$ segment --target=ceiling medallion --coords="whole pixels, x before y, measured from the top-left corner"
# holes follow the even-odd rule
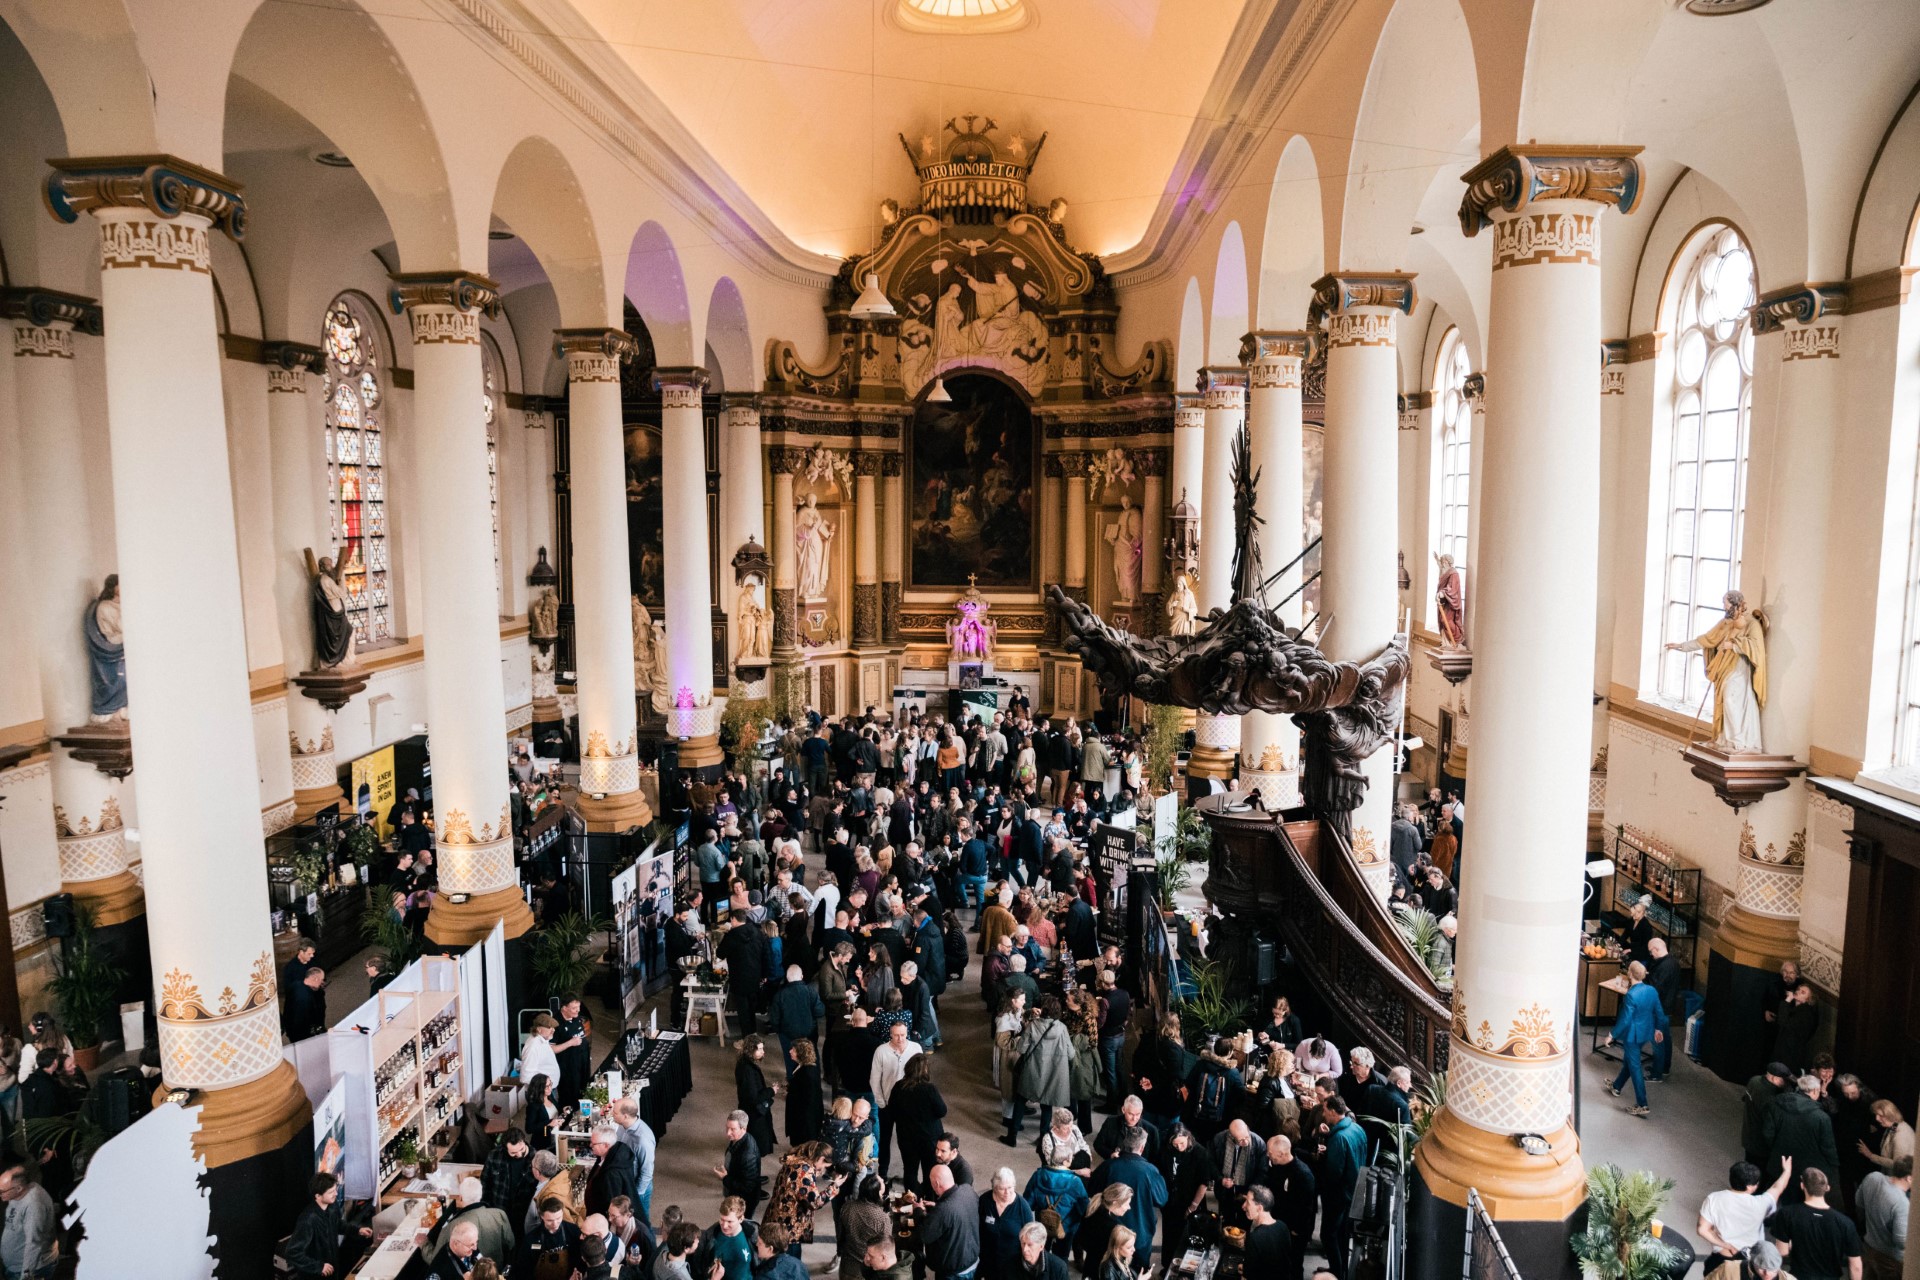
[[[1764,6],[1770,0],[1685,0],[1685,7],[1688,12],[1700,16],[1727,16],[1752,10]]]
[[[942,35],[1007,33],[1027,27],[1033,18],[1031,0],[899,0],[890,12],[897,25],[911,32]]]

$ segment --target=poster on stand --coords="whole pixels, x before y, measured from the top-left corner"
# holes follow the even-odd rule
[[[1125,944],[1128,894],[1128,870],[1134,860],[1138,834],[1137,830],[1100,822],[1089,839],[1089,858],[1094,871],[1099,898],[1099,940],[1103,946]]]
[[[381,841],[388,839],[393,831],[386,818],[397,801],[397,771],[394,748],[389,746],[354,760],[351,765],[352,802],[356,813],[364,820],[371,821]]]
[[[347,1097],[347,1081],[342,1078],[335,1081],[325,1098],[314,1108],[313,1129],[315,1143],[314,1172],[340,1175],[345,1158],[348,1140]]]

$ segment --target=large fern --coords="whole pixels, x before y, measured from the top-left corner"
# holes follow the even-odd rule
[[[1411,948],[1434,979],[1442,984],[1451,980],[1451,967],[1445,958],[1444,935],[1437,917],[1424,909],[1397,905],[1393,909],[1396,926]]]
[[[1181,1019],[1183,1040],[1196,1051],[1203,1047],[1210,1047],[1216,1037],[1238,1033],[1249,1025],[1252,1003],[1249,996],[1229,994],[1235,990],[1233,965],[1224,961],[1196,960],[1191,967],[1195,994],[1176,1003],[1175,1010]]]
[[[1643,1170],[1628,1173],[1609,1163],[1590,1170],[1588,1180],[1588,1228],[1570,1239],[1573,1256],[1602,1280],[1658,1280],[1679,1257],[1676,1250],[1652,1236],[1651,1224],[1676,1183]]]

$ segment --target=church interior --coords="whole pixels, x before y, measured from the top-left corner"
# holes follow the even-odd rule
[[[5,1275],[669,1276],[672,1203],[716,1276],[1171,1277],[1678,1278],[1920,1276],[1905,1225],[1920,1082],[1920,88],[1920,5],[1863,0],[199,0],[0,0],[0,580],[0,1076]],[[1051,1105],[1119,1135],[1091,1158],[1093,1250],[1025,1248],[994,1174],[1003,1162],[1017,1203],[1055,1168],[1019,1131],[1030,1057],[992,937],[1001,907],[1035,948],[1031,1025],[1079,1016],[1095,1090]],[[909,1029],[932,1075],[974,1189],[911,1153],[904,1110],[842,1066],[871,1006],[878,1081],[902,957],[947,918],[947,972]],[[866,1162],[842,1144],[813,1175],[787,1100],[812,1069],[800,1136],[873,1106],[893,1232],[855,1247]],[[1708,1208],[1746,1161],[1780,1206],[1736,1251]],[[741,1236],[733,1164],[745,1140],[773,1197]],[[1140,1130],[1158,1150],[1128,1209],[1100,1208]],[[527,1183],[557,1153],[564,1226]],[[557,1109],[525,1087],[562,1048]],[[1101,957],[1071,943],[1081,905],[1098,918]],[[1634,1213],[1606,1172],[1657,1184]],[[1218,1166],[1196,1184],[1174,1124]],[[1306,1168],[1308,1223],[1280,1215]],[[1215,1112],[1212,1071],[1241,1088]]]

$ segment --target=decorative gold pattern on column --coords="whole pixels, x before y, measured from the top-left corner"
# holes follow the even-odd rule
[[[144,208],[165,221],[187,214],[199,215],[238,241],[244,236],[246,209],[242,185],[220,174],[166,154],[138,156],[52,159],[43,192],[49,212],[62,223],[75,223],[81,214],[110,208]]]
[[[701,366],[657,367],[653,375],[653,387],[661,393],[663,409],[700,409],[702,392],[709,384],[709,373]]]
[[[73,354],[72,330],[63,326],[37,326],[22,323],[14,326],[14,356],[71,359]]]
[[[1380,313],[1334,313],[1327,317],[1328,346],[1335,348],[1362,346],[1393,347],[1396,341],[1396,315],[1392,312]]]
[[[1494,222],[1494,209],[1518,214],[1537,201],[1570,199],[1613,205],[1630,214],[1641,195],[1642,168],[1637,158],[1640,147],[1610,147],[1530,145],[1500,148],[1462,176],[1467,188],[1459,213],[1463,233],[1470,238]],[[1497,244],[1495,268],[1501,265]]]
[[[1173,424],[1176,432],[1183,429],[1199,429],[1204,427],[1204,410],[1200,396],[1194,393],[1174,393]]]
[[[553,347],[555,355],[567,360],[569,380],[583,382],[619,382],[619,365],[630,363],[638,351],[637,341],[623,330],[607,328],[556,329]]]
[[[1802,327],[1789,327],[1784,331],[1783,360],[1787,361],[1826,358],[1838,359],[1840,355],[1840,331],[1838,325],[1811,325]]]
[[[1551,214],[1522,214],[1495,223],[1492,268],[1497,271],[1512,266],[1540,264],[1598,264],[1596,215],[1570,212]]]
[[[195,224],[140,220],[101,219],[100,224],[102,269],[147,268],[192,271],[211,275],[210,250],[206,228]]]

